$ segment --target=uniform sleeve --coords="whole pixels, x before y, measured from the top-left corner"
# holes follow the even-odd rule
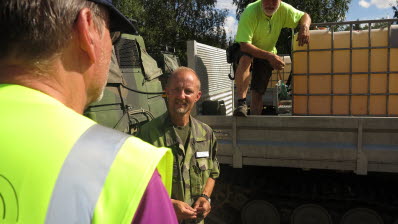
[[[300,20],[305,13],[302,11],[296,9],[292,6],[288,4],[285,4],[286,10],[286,17],[287,17],[285,22],[284,27],[289,28],[296,28],[299,23]]]
[[[144,224],[148,223],[155,224],[178,224],[175,212],[173,206],[166,190],[161,180],[161,178],[157,170],[155,170],[143,196],[131,224]]]
[[[237,33],[236,35],[235,42],[237,42],[239,43],[241,42],[250,43],[251,45],[255,27],[254,20],[250,14],[250,11],[246,10],[241,14],[241,16],[238,25]]]
[[[154,121],[152,121],[145,124],[141,127],[140,127],[138,131],[135,135],[135,136],[148,143],[154,145],[153,140],[151,138],[150,131],[152,127],[151,125],[153,125],[150,123]]]
[[[212,136],[212,140],[211,149],[212,155],[213,169],[212,169],[209,177],[214,178],[212,179],[217,179],[219,177],[220,173],[220,168],[219,163],[216,156],[217,156],[217,140],[213,131]]]

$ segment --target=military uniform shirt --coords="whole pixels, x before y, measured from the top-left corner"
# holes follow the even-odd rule
[[[176,162],[173,171],[173,179],[172,194],[171,198],[185,202],[191,206],[202,192],[209,177],[215,179],[219,177],[219,164],[216,157],[217,149],[217,143],[216,138],[211,128],[207,125],[190,116],[190,125],[191,129],[186,149],[184,151],[184,144],[178,136],[167,113],[144,125],[139,132],[138,136],[149,143],[158,146],[163,146],[171,148]]]

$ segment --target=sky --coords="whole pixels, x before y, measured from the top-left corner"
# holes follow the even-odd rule
[[[365,20],[374,19],[389,18],[393,18],[393,11],[390,5],[391,4],[396,2],[396,0],[352,0],[350,5],[349,10],[346,15],[346,21]],[[238,23],[235,16],[236,7],[232,4],[232,0],[218,0],[216,7],[220,9],[228,9],[229,13],[225,21],[225,26],[226,32],[228,37],[234,38],[237,28]]]

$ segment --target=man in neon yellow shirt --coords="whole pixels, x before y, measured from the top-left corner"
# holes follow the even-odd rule
[[[238,106],[234,112],[234,116],[247,116],[247,112],[246,97],[249,85],[250,68],[252,64],[252,71],[251,88],[252,92],[251,111],[251,115],[260,115],[263,108],[262,97],[266,89],[273,70],[280,70],[284,68],[284,63],[280,57],[276,55],[277,51],[275,46],[279,37],[282,28],[296,28],[299,24],[300,28],[298,37],[299,45],[309,44],[309,27],[311,23],[311,19],[309,15],[292,7],[292,6],[279,0],[259,0],[249,4],[242,14],[239,22],[238,29],[235,41],[240,44],[240,57],[235,76],[238,95]]]

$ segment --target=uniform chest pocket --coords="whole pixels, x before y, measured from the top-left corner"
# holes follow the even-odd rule
[[[209,168],[209,159],[207,158],[200,158],[196,159],[197,161],[197,167],[199,168],[198,170],[202,172],[208,170]]]
[[[198,158],[196,159],[195,159],[191,167],[192,167],[196,174],[200,175],[209,170],[211,168],[209,167],[210,163],[209,158]]]

